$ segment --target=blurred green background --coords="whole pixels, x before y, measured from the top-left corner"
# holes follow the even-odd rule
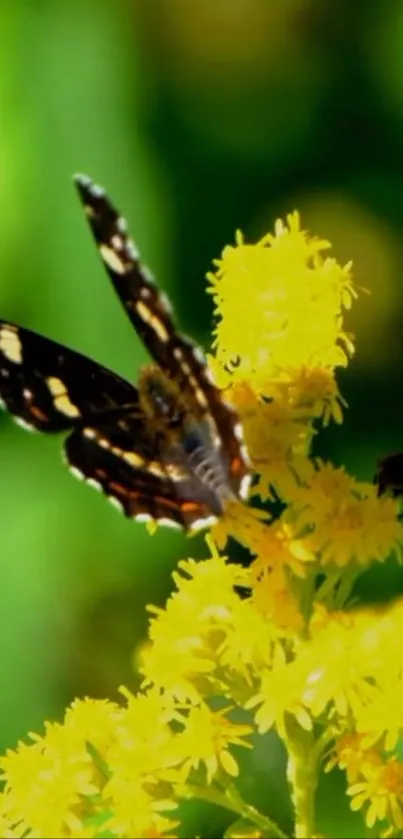
[[[338,261],[354,260],[356,281],[373,293],[362,298],[346,323],[357,336],[357,356],[340,382],[350,407],[344,426],[323,433],[317,450],[371,480],[378,455],[403,446],[402,335],[403,313],[403,2],[394,0],[210,0],[85,0],[75,3],[58,0],[12,1],[0,6],[0,315],[75,347],[134,380],[145,356],[105,278],[70,180],[75,171],[84,171],[106,187],[127,217],[145,259],[173,299],[182,327],[208,346],[211,321],[210,299],[205,295],[205,273],[239,226],[252,239],[272,229],[275,218],[298,207],[305,227],[331,241]],[[2,540],[0,574],[0,749],[11,746],[29,730],[42,730],[43,718],[60,719],[66,704],[78,695],[117,697],[118,684],[138,685],[132,665],[133,648],[146,634],[145,603],[163,603],[171,588],[171,572],[179,556],[206,554],[201,537],[189,543],[182,535],[162,530],[151,538],[141,524],[126,521],[98,495],[72,479],[60,462],[60,441],[24,434],[3,413],[0,418],[0,516]],[[284,759],[275,740],[261,737],[256,751],[245,761],[244,796],[289,828],[290,811],[284,780]],[[334,836],[360,836],[362,829],[343,799],[343,779],[332,773],[320,792],[321,829]],[[403,590],[403,574],[393,564],[366,574],[360,592],[368,599],[387,599]],[[185,828],[205,837],[219,835],[229,820],[224,812],[188,807]]]

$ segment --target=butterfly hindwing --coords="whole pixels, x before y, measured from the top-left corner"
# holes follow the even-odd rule
[[[206,524],[208,520],[213,520],[206,502],[186,469],[167,460],[159,450],[157,438],[147,437],[146,427],[135,412],[120,412],[119,418],[100,419],[99,425],[85,425],[74,430],[65,441],[65,454],[70,467],[76,474],[101,491],[121,508],[128,517],[143,520],[152,520],[162,523],[192,529]]]
[[[29,330],[6,321],[0,321],[0,399],[8,411],[24,424],[43,432],[56,432],[68,429],[82,421],[83,417],[114,409],[123,404],[138,404],[138,394],[136,389],[122,378],[83,355]]]

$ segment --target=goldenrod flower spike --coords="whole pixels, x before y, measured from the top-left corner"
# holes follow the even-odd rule
[[[122,687],[123,704],[86,699],[73,702],[62,724],[46,724],[45,732],[0,758],[4,787],[0,799],[0,834],[5,837],[114,839],[174,837],[187,826],[178,824],[178,806],[182,800],[205,800],[231,811],[234,820],[227,836],[268,836],[285,839],[284,831],[267,815],[246,802],[240,793],[245,750],[255,748],[260,736],[271,729],[282,739],[288,756],[287,777],[294,810],[293,836],[300,839],[319,835],[316,823],[316,791],[320,774],[337,767],[346,772],[346,796],[374,836],[393,836],[403,828],[403,766],[398,748],[403,725],[403,600],[380,609],[361,609],[351,599],[356,578],[373,562],[383,563],[392,551],[401,556],[402,531],[397,500],[378,496],[374,486],[357,480],[340,467],[312,458],[312,440],[324,424],[342,422],[345,405],[335,377],[338,366],[345,366],[354,348],[343,319],[356,295],[349,264],[343,267],[325,253],[330,244],[305,233],[295,212],[254,246],[237,234],[235,247],[226,247],[209,280],[218,319],[210,368],[240,414],[254,474],[249,505],[229,502],[221,521],[207,537],[208,558],[182,560],[173,575],[173,591],[164,608],[150,607],[149,639],[136,658],[143,681],[137,695]],[[221,553],[231,536],[247,547],[251,558],[246,569]],[[252,505],[256,496],[266,505],[263,511]]]

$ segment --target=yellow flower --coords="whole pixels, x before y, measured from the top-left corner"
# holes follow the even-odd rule
[[[326,711],[331,715],[335,711],[340,716],[346,717],[351,714],[355,717],[367,703],[373,702],[377,692],[372,676],[372,653],[371,648],[362,643],[362,632],[359,619],[356,621],[354,614],[340,612],[329,615],[326,624],[312,634],[308,640],[300,645],[298,659],[306,674],[306,680],[302,693],[303,701],[316,718]]]
[[[177,808],[177,803],[171,799],[163,800],[156,800],[143,786],[139,781],[134,782],[132,777],[127,778],[119,774],[113,775],[104,790],[105,798],[113,813],[103,826],[103,830],[112,831],[115,836],[128,838],[137,837],[163,836],[177,827],[178,822],[164,816],[164,812],[169,812]]]
[[[282,520],[280,520],[266,529],[266,539],[265,550],[254,561],[252,565],[252,579],[258,579],[259,575],[266,570],[271,572],[273,568],[289,568],[297,577],[304,578],[309,571],[310,564],[317,559],[304,540],[297,538],[293,528]]]
[[[86,801],[100,790],[85,741],[79,732],[75,737],[69,727],[54,724],[47,725],[46,736],[38,739],[31,745],[20,743],[16,751],[9,751],[0,761],[0,767],[4,777],[8,818],[16,824],[21,824],[25,830],[36,831],[40,837],[68,836],[68,827],[72,816],[76,824],[85,811]]]
[[[122,710],[117,704],[108,700],[95,700],[88,697],[81,700],[75,700],[67,710],[65,715],[64,728],[71,730],[73,738],[80,737],[83,743],[89,742],[100,752],[105,753],[115,735],[116,726],[121,718]],[[49,731],[48,733],[47,744],[49,749]]]
[[[399,542],[403,535],[402,527],[398,519],[398,503],[391,498],[377,497],[376,488],[369,484],[359,484],[346,474],[343,468],[336,468],[329,464],[320,464],[308,486],[301,487],[297,492],[295,503],[296,525],[302,531],[312,532],[309,541],[312,549],[320,555],[322,564],[332,564],[343,567],[354,561],[363,566],[374,560],[384,561],[393,549],[400,553]]]
[[[175,706],[169,695],[165,695],[155,688],[134,696],[125,688],[120,688],[127,701],[127,705],[115,727],[115,739],[107,754],[108,767],[116,772],[119,765],[119,772],[127,781],[131,776],[134,782],[140,776],[149,776],[159,777],[165,770],[179,764],[182,759],[176,744],[176,738],[169,723],[176,718]]]
[[[238,411],[243,425],[245,441],[253,469],[259,475],[259,481],[251,488],[251,495],[259,494],[263,499],[272,495],[270,485],[274,486],[280,496],[287,497],[292,493],[298,478],[307,476],[307,452],[312,434],[306,415],[303,422],[299,411],[284,399],[277,398],[269,402],[264,401],[254,393],[250,386],[236,382],[231,391],[231,398]]]
[[[290,578],[281,565],[274,564],[273,568],[264,570],[253,585],[252,602],[254,609],[265,617],[268,625],[272,624],[278,637],[287,636],[295,637],[295,633],[302,629],[304,621],[300,610],[297,596],[290,587]],[[255,572],[259,567],[259,563],[255,568],[255,562],[251,570]]]
[[[258,393],[265,394],[270,381],[282,371],[289,368],[314,367],[332,368],[337,365],[345,365],[352,347],[343,330],[342,309],[350,306],[356,294],[350,275],[350,265],[341,268],[334,259],[322,257],[321,253],[330,243],[309,236],[301,230],[298,213],[287,216],[287,226],[277,220],[274,236],[267,235],[255,245],[246,245],[238,232],[235,247],[225,247],[220,260],[216,260],[217,272],[209,275],[218,321],[215,334],[217,358],[222,368],[231,368],[226,381],[247,380]],[[245,293],[245,289],[253,289],[253,293]]]
[[[355,812],[367,804],[366,815],[366,823],[369,828],[373,828],[377,820],[382,821],[387,818],[391,820],[397,829],[403,828],[403,764],[393,757],[384,762],[380,761],[375,765],[365,766],[364,771],[365,779],[351,785],[346,792],[351,798],[351,807]]]
[[[343,420],[342,407],[347,405],[340,393],[332,369],[321,366],[315,367],[302,367],[298,370],[293,369],[283,370],[277,380],[273,379],[273,396],[283,403],[287,404],[294,412],[299,411],[300,418],[322,418],[325,427],[332,418],[339,425]]]
[[[0,794],[0,836],[6,839],[20,839],[24,833],[25,829],[24,824],[14,825],[8,814],[9,809],[8,804],[8,795],[4,792]]]
[[[199,701],[207,684],[206,680],[217,666],[217,648],[225,637],[226,629],[231,623],[232,611],[239,601],[234,586],[245,584],[247,574],[244,569],[227,563],[225,558],[215,553],[208,561],[196,563],[193,559],[179,564],[180,573],[175,573],[174,578],[178,591],[171,596],[164,610],[152,609],[155,615],[150,624],[150,637],[152,644],[142,652],[143,663],[141,669],[146,679],[145,684],[156,683],[182,702],[190,701],[195,703]]]
[[[232,611],[231,621],[227,624],[225,635],[217,651],[220,664],[220,678],[231,685],[232,677],[244,679],[249,686],[253,684],[255,673],[259,671],[261,667],[269,664],[271,660],[271,642],[276,636],[276,629],[267,620],[264,616],[263,611],[256,608],[254,600],[250,598],[246,600],[239,599]]]
[[[302,697],[303,682],[299,666],[294,662],[287,662],[285,652],[281,645],[277,644],[274,651],[271,668],[262,669],[260,676],[260,688],[256,695],[245,704],[248,709],[259,705],[259,709],[255,712],[255,719],[260,733],[264,733],[275,725],[280,735],[285,738],[285,717],[287,713],[293,715],[302,728],[306,730],[311,730],[312,722]]]
[[[373,767],[378,766],[381,759],[379,752],[374,749],[369,749],[365,747],[363,742],[364,738],[360,735],[355,733],[346,733],[337,739],[332,753],[325,766],[325,773],[337,766],[346,771],[347,780],[350,786],[355,783],[361,774],[366,772]]]
[[[335,378],[335,367],[346,365],[354,347],[344,327],[344,313],[356,295],[349,268],[322,254],[329,244],[302,231],[297,213],[277,222],[274,233],[249,246],[238,233],[235,247],[226,248],[210,281],[216,309],[215,356],[209,361],[218,383],[239,414],[254,473],[250,494],[268,503],[263,511],[234,499],[225,500],[225,511],[207,540],[211,556],[203,561],[181,561],[173,576],[175,589],[164,608],[150,607],[149,639],[141,654],[142,689],[136,696],[123,687],[124,704],[87,699],[72,703],[62,725],[46,725],[44,737],[32,735],[30,746],[23,743],[0,759],[4,790],[0,796],[0,834],[9,839],[60,837],[169,839],[178,825],[175,811],[182,798],[199,797],[227,806],[242,817],[233,826],[234,837],[248,823],[251,835],[282,835],[276,825],[244,802],[234,781],[240,770],[235,756],[239,746],[252,748],[248,738],[275,728],[288,752],[288,773],[295,810],[295,836],[318,836],[312,817],[318,769],[327,748],[325,772],[336,766],[346,771],[352,809],[364,809],[368,827],[387,820],[386,832],[403,828],[403,765],[394,753],[403,727],[403,671],[401,648],[403,629],[403,599],[382,609],[347,609],[360,568],[400,550],[402,532],[396,500],[377,496],[375,486],[357,482],[342,469],[316,460],[310,454],[315,433],[331,420],[340,423],[345,405]],[[232,536],[251,553],[247,569],[218,553]],[[229,711],[243,715],[253,708],[253,725],[232,721]]]
[[[230,744],[251,748],[250,744],[243,739],[254,729],[249,725],[233,723],[228,719],[226,715],[230,709],[226,708],[220,711],[211,711],[204,703],[197,707],[190,708],[187,716],[183,717],[184,730],[181,736],[181,748],[184,754],[189,755],[185,763],[189,772],[193,769],[197,769],[203,763],[207,771],[207,781],[208,785],[220,769],[231,776],[236,777],[239,771],[237,761],[229,749]]]

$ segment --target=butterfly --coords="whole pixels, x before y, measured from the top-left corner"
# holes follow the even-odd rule
[[[389,455],[385,456],[378,461],[377,468],[374,478],[374,482],[377,486],[379,496],[386,494],[386,493],[396,498],[403,495],[403,453],[397,452]]]
[[[246,500],[251,479],[250,466],[237,413],[214,384],[201,349],[176,329],[168,299],[158,288],[128,234],[126,223],[104,191],[83,174],[74,179],[89,226],[105,269],[131,323],[153,359],[140,373],[137,387],[89,358],[23,327],[0,319],[0,398],[3,406],[22,426],[45,433],[68,432],[64,444],[64,457],[72,472],[103,493],[130,518],[194,530],[213,524],[223,514],[227,501]]]

